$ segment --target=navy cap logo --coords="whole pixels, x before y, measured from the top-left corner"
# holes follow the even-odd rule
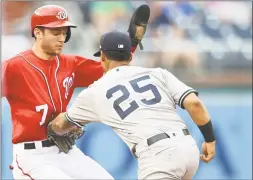
[[[120,49],[124,48],[124,45],[123,44],[118,44],[118,48],[122,48]]]
[[[113,32],[109,32],[103,35],[102,36],[100,40],[100,50],[93,55],[97,57],[98,57],[101,55],[100,51],[125,51],[130,53],[131,51],[131,41],[128,35],[124,33],[117,31],[111,31]]]

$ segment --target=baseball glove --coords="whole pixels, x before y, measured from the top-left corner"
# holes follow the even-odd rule
[[[142,39],[146,31],[147,26],[150,15],[150,9],[148,5],[142,5],[137,8],[132,16],[129,27],[127,32],[129,33],[129,37],[130,37],[132,42],[132,46],[135,46],[139,45],[140,49],[143,50],[143,46],[141,42]]]
[[[63,152],[67,154],[72,148],[72,147],[77,139],[81,138],[84,133],[84,130],[81,128],[77,128],[74,130],[62,136],[58,135],[55,133],[53,131],[50,127],[51,126],[47,126],[47,139],[52,142],[59,148],[60,152]]]

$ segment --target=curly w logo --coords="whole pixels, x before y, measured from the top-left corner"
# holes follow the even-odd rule
[[[73,72],[71,77],[66,77],[63,81],[63,86],[65,89],[65,97],[67,100],[69,92],[69,91],[73,84],[73,82],[75,74]]]
[[[62,11],[57,13],[59,14],[56,16],[57,18],[62,20],[67,18],[68,16],[66,11]]]

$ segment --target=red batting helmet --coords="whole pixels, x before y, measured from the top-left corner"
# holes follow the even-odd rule
[[[65,44],[70,39],[71,33],[70,27],[71,27],[75,28],[76,26],[69,21],[67,12],[63,7],[55,5],[46,5],[36,9],[31,18],[31,25],[32,37],[34,37],[34,33],[33,32],[36,27],[54,28],[61,27],[69,27],[65,41]]]

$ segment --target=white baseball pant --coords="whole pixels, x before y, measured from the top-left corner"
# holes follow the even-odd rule
[[[173,137],[161,140],[151,145],[147,145],[146,140],[144,140],[136,146],[136,154],[138,162],[138,179],[147,180],[152,180],[156,179],[163,180],[175,180],[188,179],[186,180],[192,179],[197,170],[199,165],[200,153],[195,141],[191,135],[183,136],[185,135],[177,137]]]
[[[107,179],[113,180],[114,178],[103,168],[97,163],[89,157],[83,154],[81,150],[75,146],[70,150],[68,154],[62,153],[64,152],[59,153],[59,149],[55,146],[47,147],[42,147],[41,141],[35,141],[36,149],[24,149],[24,143],[14,144],[13,147],[13,164],[12,162],[13,170],[13,175],[14,179],[77,179]]]

